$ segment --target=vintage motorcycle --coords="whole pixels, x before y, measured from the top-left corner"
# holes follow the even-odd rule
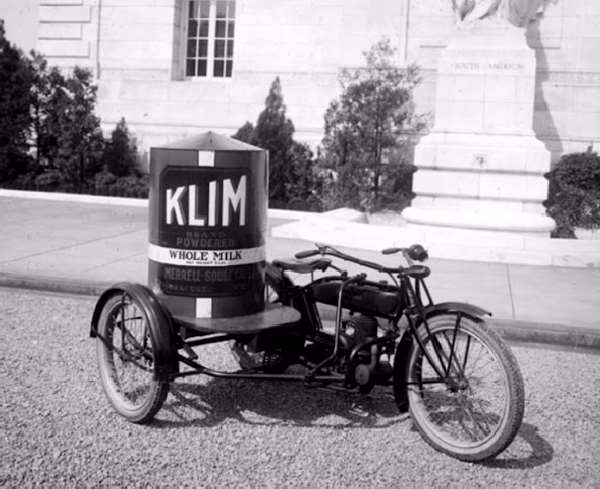
[[[240,329],[224,318],[204,328],[169,313],[149,289],[139,284],[124,283],[113,286],[100,297],[92,317],[91,336],[97,339],[97,354],[102,385],[110,402],[117,412],[132,422],[145,423],[151,421],[166,399],[170,382],[178,377],[200,374],[221,378],[302,381],[308,386],[328,386],[367,393],[377,386],[391,388],[399,411],[409,413],[422,437],[435,449],[464,461],[479,461],[498,455],[512,442],[520,427],[524,411],[524,384],[517,362],[509,348],[485,320],[489,313],[473,305],[455,302],[434,303],[425,281],[431,270],[421,263],[427,259],[427,252],[420,245],[382,250],[384,254],[402,253],[407,264],[392,267],[361,259],[324,244],[315,244],[317,248],[297,253],[294,259],[267,262],[265,274],[267,309],[281,314],[281,323],[265,328],[250,321]],[[214,370],[201,364],[193,347],[227,341],[241,369],[234,371]],[[331,257],[347,261],[386,276],[388,280],[374,281],[363,273],[352,275],[335,264]],[[311,279],[303,285],[294,284],[290,277],[306,275]],[[331,321],[326,320],[328,310],[332,310]]]

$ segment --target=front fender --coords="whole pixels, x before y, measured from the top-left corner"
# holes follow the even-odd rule
[[[409,408],[408,398],[404,381],[407,374],[409,356],[413,341],[413,335],[404,332],[396,348],[394,360],[394,393],[397,404],[401,413],[407,412]],[[435,316],[445,314],[460,314],[469,318],[477,322],[481,322],[485,316],[491,316],[490,312],[472,304],[457,302],[445,302],[437,304],[431,305],[424,308],[424,315],[426,320]],[[417,318],[417,330],[423,323],[423,319]]]
[[[436,304],[425,307],[424,311],[426,319],[440,314],[453,313],[460,313],[476,321],[480,321],[484,316],[491,316],[491,312],[490,312],[472,304],[459,302],[445,302]]]
[[[127,282],[122,282],[112,286],[103,292],[97,302],[92,317],[90,331],[90,337],[96,337],[98,321],[106,302],[113,296],[125,293],[131,297],[142,309],[148,319],[149,328],[155,355],[155,372],[156,380],[168,380],[169,375],[179,371],[179,363],[177,359],[177,352],[176,335],[170,315],[162,306],[150,289],[140,284]]]

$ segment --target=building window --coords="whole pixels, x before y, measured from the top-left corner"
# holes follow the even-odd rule
[[[189,2],[188,18],[186,40],[186,58],[185,73],[186,77],[232,77],[234,42],[235,20],[235,0],[197,0]]]

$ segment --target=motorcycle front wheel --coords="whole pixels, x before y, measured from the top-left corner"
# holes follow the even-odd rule
[[[461,460],[474,462],[484,460],[498,455],[512,442],[520,427],[524,412],[524,386],[522,376],[513,353],[500,337],[483,322],[476,322],[466,317],[453,314],[445,314],[428,319],[430,334],[421,326],[418,333],[427,355],[415,340],[411,349],[408,363],[406,383],[411,416],[422,437],[435,449]]]

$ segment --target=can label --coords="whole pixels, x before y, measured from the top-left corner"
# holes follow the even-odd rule
[[[240,169],[220,168],[179,168],[169,167],[163,172],[160,188],[160,222],[163,233],[173,236],[178,235],[182,228],[209,228],[213,229],[242,228],[247,225],[248,189],[248,176],[246,171]]]
[[[265,246],[251,248],[228,250],[208,250],[172,248],[162,247],[150,244],[148,255],[150,259],[160,263],[185,266],[217,266],[221,267],[254,263],[260,262],[265,259]]]
[[[158,279],[162,291],[166,294],[196,297],[209,297],[244,294],[248,291],[255,276],[256,264],[265,261],[265,249],[260,230],[254,229],[250,209],[252,192],[248,169],[240,168],[196,167],[182,167],[168,166],[161,172],[159,188],[159,224],[158,243],[149,243],[149,258],[159,264]]]

